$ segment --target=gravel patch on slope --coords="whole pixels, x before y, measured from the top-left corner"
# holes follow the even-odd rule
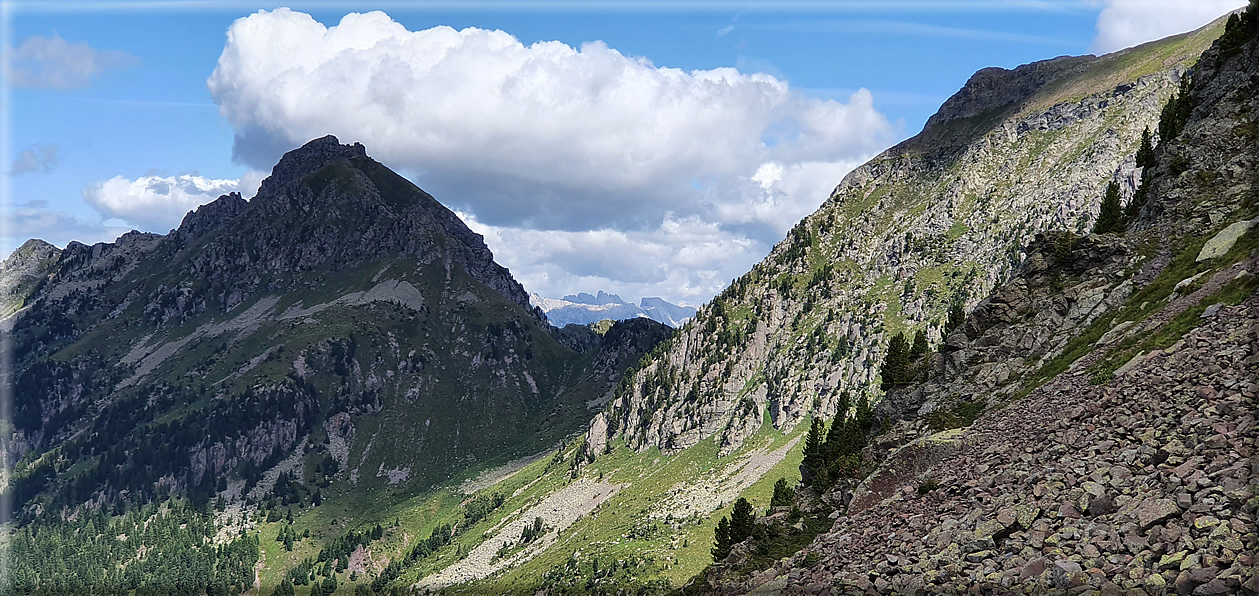
[[[649,514],[652,519],[675,518],[684,518],[694,514],[706,515],[733,501],[745,490],[761,478],[786,457],[787,453],[799,442],[800,437],[796,437],[783,446],[773,451],[758,449],[741,456],[723,468],[721,473],[675,484],[670,490],[667,497]]]
[[[539,503],[520,513],[515,520],[505,525],[489,538],[470,551],[466,557],[441,571],[421,579],[414,587],[423,590],[436,590],[447,586],[472,582],[486,577],[509,566],[529,560],[546,549],[555,541],[557,533],[567,528],[619,491],[624,486],[601,482],[594,482],[583,479],[574,482],[549,495]],[[547,529],[547,534],[513,556],[494,561],[495,556],[504,545],[517,543],[526,525],[532,524],[537,517],[541,517]]]

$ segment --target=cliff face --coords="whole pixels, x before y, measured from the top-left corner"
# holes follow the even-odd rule
[[[221,497],[234,505],[254,506],[268,494],[280,471],[292,471],[305,496],[325,488],[348,496],[382,487],[426,489],[458,473],[547,448],[587,423],[592,405],[605,403],[621,372],[670,332],[649,320],[615,325],[602,336],[575,329],[560,344],[522,288],[453,212],[367,155],[365,148],[324,136],[286,154],[252,200],[229,194],[190,213],[170,236],[134,232],[93,247],[71,242],[63,251],[30,241],[0,268],[13,360],[13,426],[3,444],[14,474],[0,479],[0,489],[12,494],[18,518],[28,521],[50,510],[64,513],[153,501],[167,492]]]
[[[591,429],[591,442],[598,447],[610,437],[622,437],[635,449],[682,450],[714,434],[727,452],[759,429],[766,414],[777,428],[789,429],[810,415],[833,416],[840,393],[877,395],[878,366],[892,334],[923,330],[932,344],[940,344],[945,311],[954,300],[972,307],[1012,274],[1036,235],[1053,228],[1081,232],[1090,229],[1107,182],[1117,180],[1128,197],[1139,182],[1133,156],[1143,129],[1156,129],[1160,111],[1185,71],[1221,31],[1220,22],[1196,32],[1098,58],[1057,59],[1008,71],[983,71],[946,104],[921,134],[891,149],[850,173],[818,211],[797,225],[770,255],[715,299],[635,373]]]
[[[1259,191],[1256,115],[1259,111],[1259,26],[1230,46],[1222,40],[1203,53],[1192,75],[1189,117],[1180,133],[1156,146],[1148,201],[1122,236],[1049,234],[1037,240],[1012,278],[978,304],[927,363],[928,378],[912,386],[891,391],[879,408],[882,428],[863,454],[874,470],[850,493],[829,500],[847,504],[846,513],[802,552],[749,575],[718,564],[705,587],[712,593],[744,593],[755,589],[810,594],[833,588],[844,593],[1042,593],[1259,594],[1256,472],[1259,396]],[[993,409],[975,419],[960,415],[969,402]]]

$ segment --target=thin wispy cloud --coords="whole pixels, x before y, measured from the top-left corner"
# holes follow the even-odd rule
[[[601,2],[582,0],[441,0],[421,3],[385,0],[372,3],[374,9],[416,12],[476,11],[495,12],[575,12],[596,13],[619,12],[683,12],[692,13],[741,11],[764,13],[884,13],[893,12],[932,13],[982,12],[1031,13],[1077,13],[1091,10],[1089,0],[789,0],[770,1],[702,0],[608,0]],[[20,12],[84,12],[175,11],[181,10],[229,12],[250,11],[257,9],[257,2],[226,0],[134,0],[128,1],[44,0],[11,2],[13,9]],[[286,5],[297,10],[362,10],[362,4],[357,2],[312,0],[291,2]]]
[[[75,97],[71,97],[72,101],[140,107],[165,107],[186,108],[217,109],[217,105],[210,102],[197,102],[170,100],[149,100],[121,98]]]
[[[869,89],[876,98],[881,106],[897,105],[902,106],[930,107],[934,108],[939,106],[948,99],[948,95],[941,95],[889,89]],[[854,88],[810,88],[797,86],[793,88],[801,94],[822,99],[839,99],[849,97],[858,90]]]
[[[834,19],[832,20],[821,20],[760,23],[743,27],[788,32],[839,33],[862,33],[986,41],[1010,43],[1075,47],[1079,45],[1076,40],[1062,38],[988,30],[950,27],[926,24],[907,21]]]
[[[60,160],[60,148],[56,145],[50,145],[36,144],[19,152],[17,158],[11,163],[10,173],[14,175],[20,175],[35,172],[50,172]]]
[[[32,200],[21,203],[9,205],[7,216],[9,226],[0,237],[0,254],[8,255],[24,241],[30,238],[38,238],[62,247],[72,240],[90,245],[95,243],[112,241],[130,229],[129,227],[110,224],[91,218],[84,218],[69,211],[52,206],[47,201]],[[13,236],[15,231],[21,236]]]
[[[4,47],[2,60],[5,77],[9,85],[21,88],[37,88],[68,89],[84,87],[106,71],[132,66],[138,60],[133,56],[123,51],[94,49],[84,42],[70,42],[55,34],[51,37],[35,36],[26,37],[17,47]]]

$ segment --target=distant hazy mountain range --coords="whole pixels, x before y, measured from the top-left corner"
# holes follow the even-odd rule
[[[585,325],[607,319],[622,320],[637,318],[649,318],[673,327],[678,327],[694,316],[697,308],[691,306],[674,304],[657,297],[643,297],[638,305],[625,302],[620,296],[599,290],[596,295],[584,293],[565,296],[561,299],[546,298],[534,293],[530,296],[531,302],[544,311],[550,323],[558,327],[573,324]]]

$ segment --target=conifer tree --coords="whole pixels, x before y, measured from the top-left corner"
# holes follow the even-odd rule
[[[927,339],[924,330],[919,329],[915,334],[914,339],[910,353],[910,360],[912,361],[922,357],[926,354],[929,348]]]
[[[745,498],[740,497],[735,503],[731,515],[731,519],[729,529],[731,544],[741,542],[752,535],[755,516],[752,506]]]
[[[788,506],[794,504],[794,490],[789,484],[786,478],[779,478],[775,483],[773,495],[770,502],[771,507]]]
[[[1250,16],[1253,10],[1248,10],[1239,17],[1238,14],[1232,14],[1226,23],[1225,32],[1218,40],[1219,50],[1216,60],[1217,66],[1225,60],[1238,52],[1247,42],[1253,30]]]
[[[1154,156],[1152,142],[1152,135],[1150,130],[1147,126],[1143,131],[1140,145],[1136,154],[1136,166],[1143,168],[1147,168],[1154,165]]]
[[[714,546],[711,551],[714,561],[718,562],[723,560],[730,554],[732,543],[730,536],[730,524],[729,519],[723,516],[719,522],[715,530],[715,537]]]
[[[873,422],[873,413],[868,394],[863,394],[857,402],[856,411],[856,421],[863,429],[867,429],[871,427]]]
[[[807,484],[811,484],[818,470],[824,467],[822,450],[824,442],[824,426],[820,418],[814,417],[811,423],[810,429],[806,437],[806,442],[803,454],[803,460],[800,467],[803,481]]]
[[[1119,188],[1117,182],[1111,181],[1107,186],[1093,231],[1095,233],[1122,233],[1124,229],[1123,212],[1120,202]]]
[[[294,584],[288,578],[284,578],[281,582],[272,592],[272,596],[295,596]]]
[[[1123,216],[1126,221],[1130,221],[1136,219],[1139,215],[1147,200],[1149,189],[1148,184],[1149,178],[1144,175],[1132,198],[1125,206],[1123,212]]]
[[[880,373],[881,377],[881,388],[885,391],[896,385],[903,385],[909,383],[909,357],[910,345],[908,340],[903,333],[898,333],[890,342]]]
[[[850,396],[847,391],[843,391],[840,396],[839,402],[837,405],[837,413],[831,424],[822,447],[822,452],[828,460],[833,458],[837,448],[842,439],[844,432],[844,422],[847,418],[852,405]]]
[[[1159,130],[1160,144],[1165,143],[1178,135],[1184,128],[1192,109],[1190,94],[1192,89],[1192,79],[1187,75],[1181,78],[1178,92],[1169,98],[1160,115]]]

